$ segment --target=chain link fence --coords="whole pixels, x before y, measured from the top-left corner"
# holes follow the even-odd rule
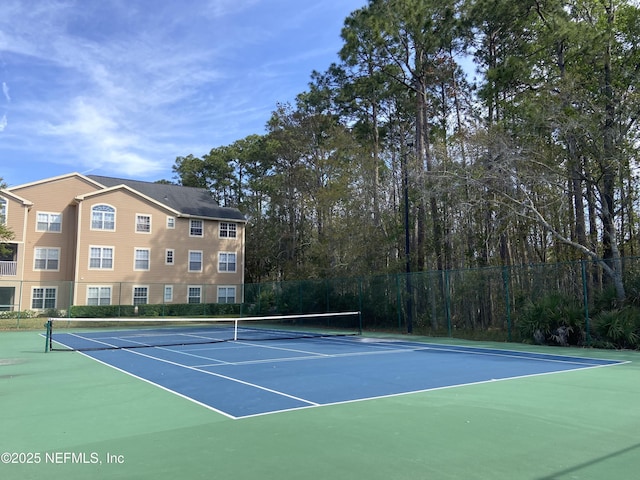
[[[0,327],[20,326],[20,319],[36,316],[122,316],[194,316],[290,314],[360,311],[364,331],[415,334],[504,341],[526,341],[567,345],[610,344],[635,348],[640,345],[640,259],[626,257],[618,266],[583,260],[563,263],[431,271],[350,278],[307,280],[224,286],[222,291],[232,288],[236,296],[220,298],[220,285],[171,285],[172,301],[166,301],[167,284],[146,284],[148,301],[135,301],[135,285],[124,282],[109,285],[110,298],[102,304],[99,295],[94,306],[74,305],[74,291],[88,291],[87,285],[70,282],[48,282],[44,288],[41,283],[0,281],[0,320]],[[606,272],[607,267],[620,272],[626,295],[624,302],[619,301],[611,275]],[[29,298],[29,304],[22,304],[20,298]]]

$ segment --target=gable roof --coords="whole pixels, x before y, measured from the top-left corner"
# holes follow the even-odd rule
[[[12,192],[7,189],[0,189],[0,196],[11,198],[24,206],[31,207],[33,204],[33,202],[23,198]]]
[[[91,179],[87,176],[76,172],[61,175],[38,180],[26,183],[8,187],[6,190],[12,191],[17,190],[25,189],[25,188],[52,182],[62,181],[73,178],[78,178],[88,183],[95,187],[101,186],[96,181]]]
[[[244,215],[237,208],[221,207],[216,203],[207,190],[199,188],[187,187],[170,184],[155,183],[101,176],[93,175],[87,175],[87,177],[107,188],[124,185],[186,216],[202,217],[246,222]]]

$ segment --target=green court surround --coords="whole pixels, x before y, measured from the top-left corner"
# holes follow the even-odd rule
[[[40,455],[40,464],[0,464],[0,479],[193,479],[362,480],[479,479],[502,480],[637,479],[640,458],[640,353],[550,348],[511,344],[475,344],[454,339],[446,342],[631,361],[623,365],[531,377],[268,415],[238,420],[233,420],[76,353],[62,352],[43,353],[44,342],[38,331],[0,332],[0,454]]]

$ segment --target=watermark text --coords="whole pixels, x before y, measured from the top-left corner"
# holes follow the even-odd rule
[[[31,452],[7,452],[0,453],[0,464],[21,464],[25,465],[34,464],[55,464],[62,465],[66,464],[83,465],[120,464],[125,464],[125,456],[119,453],[107,452],[102,453],[93,451],[89,452],[77,451]]]

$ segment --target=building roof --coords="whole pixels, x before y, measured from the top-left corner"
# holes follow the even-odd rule
[[[7,189],[0,189],[0,196],[4,196],[12,198],[23,205],[29,207],[33,205],[34,204],[30,201],[21,197]]]
[[[92,180],[106,187],[112,187],[124,185],[140,193],[185,215],[230,220],[244,222],[246,217],[236,208],[222,207],[217,204],[206,189],[187,187],[171,184],[155,183],[93,175],[86,175]]]

